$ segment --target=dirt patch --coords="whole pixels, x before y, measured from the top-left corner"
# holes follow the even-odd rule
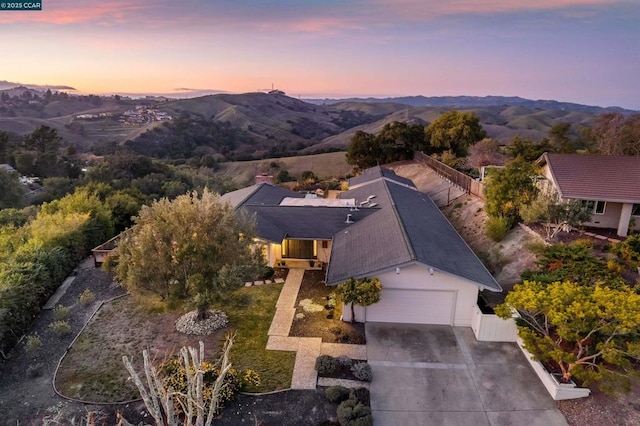
[[[323,283],[325,271],[315,270],[305,272],[296,302],[296,311],[289,335],[299,337],[321,337],[323,342],[332,343],[366,344],[364,324],[360,323],[349,323],[340,320],[341,310],[341,303],[336,303],[335,309],[329,305],[329,295],[335,291],[334,287],[327,286]]]
[[[151,313],[140,307],[133,297],[128,296],[105,304],[80,336],[62,363],[56,379],[56,384],[61,392],[67,396],[84,400],[110,403],[130,400],[138,397],[138,391],[128,378],[129,375],[123,367],[122,357],[126,355],[133,360],[137,370],[142,371],[142,351],[147,349],[152,359],[159,363],[177,354],[182,346],[198,347],[198,342],[203,340],[207,355],[212,358],[218,350],[225,333],[224,329],[207,336],[188,335],[175,331],[175,323],[180,313]]]
[[[0,361],[0,419],[0,424],[15,425],[29,420],[47,417],[51,419],[58,417],[79,419],[90,411],[98,413],[101,418],[113,419],[114,406],[101,406],[80,404],[65,400],[56,395],[52,386],[53,375],[59,360],[76,335],[97,307],[100,301],[124,294],[124,290],[109,275],[93,266],[93,261],[90,257],[79,266],[77,276],[58,303],[70,308],[71,334],[61,338],[53,334],[48,327],[52,320],[52,311],[41,311],[34,320],[28,334],[32,335],[37,334],[42,341],[42,348],[32,357],[26,355],[23,340],[8,355],[8,359]],[[78,303],[79,295],[86,289],[91,290],[96,297],[94,302],[86,306]],[[127,406],[119,406],[123,410],[138,411],[134,403]],[[27,370],[34,374],[28,376]],[[112,424],[108,419],[105,424]]]

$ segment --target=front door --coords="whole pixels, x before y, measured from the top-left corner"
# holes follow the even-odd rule
[[[283,246],[282,258],[307,259],[315,259],[316,257],[314,254],[314,240],[285,240]]]

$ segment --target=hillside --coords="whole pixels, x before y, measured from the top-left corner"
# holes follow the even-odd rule
[[[352,170],[351,166],[347,164],[344,152],[335,152],[331,153],[273,159],[222,163],[220,168],[215,174],[229,180],[236,187],[242,187],[255,183],[255,176],[264,173],[276,176],[280,172],[286,170],[291,175],[296,178],[300,177],[304,171],[312,171],[319,179],[326,179],[344,176]]]
[[[414,107],[423,107],[472,108],[494,106],[520,106],[532,109],[553,110],[567,110],[585,112],[591,114],[598,114],[609,111],[617,111],[627,113],[631,113],[633,111],[614,106],[608,107],[585,105],[568,102],[563,102],[552,100],[535,100],[527,99],[515,96],[510,97],[504,96],[436,96],[432,97],[418,96],[407,96],[403,97],[375,98],[322,99],[306,99],[307,102],[322,105],[332,105],[337,103],[350,102],[371,104],[372,103],[396,103]]]
[[[577,136],[581,128],[592,124],[597,115],[585,112],[564,110],[541,110],[529,108],[522,106],[490,106],[492,107],[458,108],[461,111],[474,113],[480,120],[489,137],[497,140],[503,144],[508,143],[514,136],[518,135],[537,141],[547,136],[552,126],[559,122],[568,122],[574,124],[574,131]],[[409,107],[403,104],[342,102],[331,105],[336,108],[354,109],[358,110],[362,109],[374,111],[378,110],[378,105],[382,105],[379,110],[388,111],[387,115],[377,121],[352,128],[337,135],[327,137],[320,143],[302,151],[310,154],[313,150],[346,149],[354,133],[359,130],[369,133],[378,133],[384,125],[393,121],[404,121],[412,123],[419,123],[427,125],[445,111],[451,109],[440,107]]]
[[[186,158],[208,154],[229,159],[249,159],[307,154],[345,149],[356,131],[378,133],[387,122],[402,121],[427,125],[445,111],[454,108],[476,114],[489,136],[505,144],[517,134],[537,141],[547,136],[552,126],[559,122],[571,122],[576,136],[582,127],[591,125],[598,114],[612,109],[549,101],[534,101],[516,97],[419,97],[341,100],[331,103],[315,101],[311,103],[279,94],[254,93],[238,94],[218,94],[186,99],[137,99],[91,96],[79,96],[55,93],[45,100],[45,92],[33,88],[19,87],[0,91],[0,129],[23,135],[42,125],[53,126],[65,140],[80,150],[106,153],[125,143],[136,152],[163,158]],[[132,122],[122,121],[123,113],[140,108],[164,113],[173,120],[161,122],[149,119]],[[94,119],[81,119],[77,116],[108,114]]]

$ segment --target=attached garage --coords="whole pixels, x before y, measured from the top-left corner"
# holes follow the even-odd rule
[[[456,297],[456,291],[422,290],[396,289],[382,289],[380,302],[366,308],[366,322],[383,322],[450,325],[454,323],[454,316]]]

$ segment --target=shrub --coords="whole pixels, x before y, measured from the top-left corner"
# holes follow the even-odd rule
[[[269,266],[266,266],[263,271],[262,276],[263,279],[270,279],[274,276],[275,272],[275,269]]]
[[[623,270],[623,266],[618,263],[614,260],[608,260],[607,263],[607,269],[612,272],[620,274]]]
[[[339,403],[349,398],[350,394],[350,390],[342,386],[329,386],[325,391],[325,396],[330,402]]]
[[[349,399],[352,399],[365,405],[370,406],[370,393],[369,389],[362,387],[358,388],[351,388],[349,392]]]
[[[615,249],[619,254],[621,258],[628,262],[636,262],[640,261],[640,234],[633,234],[626,239],[622,242],[616,245]]]
[[[43,366],[41,362],[36,364],[32,364],[28,366],[25,373],[26,373],[27,377],[32,378],[38,377],[41,375]]]
[[[487,236],[496,242],[502,241],[505,237],[511,228],[511,225],[506,217],[489,217],[488,222],[487,220],[485,231]]]
[[[316,359],[316,363],[315,367],[317,371],[319,376],[325,376],[333,374],[337,368],[338,368],[339,364],[337,359],[329,355],[321,355]]]
[[[69,322],[70,321],[55,321],[55,322],[50,323],[49,328],[55,335],[59,337],[63,337],[69,335],[71,331],[71,326]]]
[[[230,368],[224,378],[222,388],[219,395],[219,404],[222,406],[235,398],[238,392],[242,391],[248,386],[258,386],[260,383],[260,377],[256,371],[249,369],[243,371]],[[177,392],[186,392],[187,381],[184,367],[178,358],[173,358],[161,366],[161,370],[165,382],[165,386],[171,387]],[[208,406],[213,392],[213,386],[220,372],[219,366],[205,361],[202,366],[203,370],[203,394],[205,406]]]
[[[337,296],[335,292],[331,292],[327,298],[327,309],[335,309],[335,308],[337,304]]]
[[[353,399],[348,399],[340,403],[337,410],[337,415],[338,421],[341,426],[362,426],[373,425],[373,421],[370,407],[367,406]]]
[[[342,355],[336,358],[338,362],[341,366],[346,366],[351,365],[352,361],[353,360],[349,357],[345,355]]]
[[[355,364],[351,367],[351,371],[356,378],[360,380],[366,381],[368,382],[372,380],[372,371],[370,365],[366,362],[360,362]]]
[[[95,300],[95,296],[93,292],[89,289],[85,289],[81,294],[79,297],[79,303],[84,306],[86,306],[90,304]]]
[[[38,352],[42,346],[42,342],[40,337],[36,334],[27,336],[25,343],[25,351],[29,357],[35,357]]]
[[[67,306],[59,305],[54,308],[53,313],[53,317],[54,321],[67,321],[70,317],[70,310]]]

